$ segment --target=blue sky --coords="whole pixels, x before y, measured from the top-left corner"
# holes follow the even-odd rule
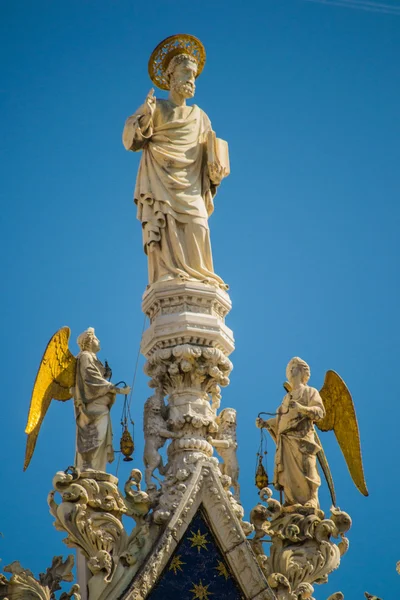
[[[132,195],[139,156],[125,151],[120,141],[124,119],[141,104],[151,86],[147,73],[147,59],[158,41],[181,30],[199,36],[207,49],[207,64],[197,83],[196,103],[208,113],[218,135],[229,141],[232,172],[219,191],[210,223],[215,269],[229,283],[233,309],[227,320],[235,335],[234,370],[222,403],[238,410],[242,497],[247,513],[258,501],[253,479],[259,435],[253,424],[259,410],[273,411],[281,401],[286,362],[296,354],[311,364],[313,386],[321,387],[326,369],[338,370],[352,391],[360,426],[369,498],[362,497],[353,485],[333,435],[324,434],[322,440],[332,468],[340,507],[351,514],[350,550],[326,586],[316,587],[315,598],[323,600],[340,588],[348,600],[362,599],[365,589],[388,600],[399,596],[400,580],[394,568],[400,556],[390,502],[399,496],[398,466],[399,438],[398,366],[399,246],[399,96],[400,16],[397,2],[279,0],[202,2],[60,1],[4,1],[0,3],[2,148],[1,164],[2,322],[2,482],[0,555],[5,565],[15,559],[36,573],[45,570],[54,554],[69,553],[49,516],[46,499],[54,473],[72,463],[74,454],[74,425],[72,404],[53,403],[46,418],[30,468],[22,474],[25,439],[24,430],[32,386],[41,356],[49,337],[63,324],[72,327],[71,351],[78,351],[74,340],[83,329],[94,325],[116,379],[131,381],[142,328],[141,297],[148,280]],[[149,394],[141,358],[133,401],[137,449],[135,466],[141,467],[143,402]],[[117,446],[122,401],[113,411]],[[122,464],[118,474],[125,482],[131,465]],[[320,493],[324,510],[330,508],[326,488]],[[272,474],[273,444],[269,444],[269,469]]]

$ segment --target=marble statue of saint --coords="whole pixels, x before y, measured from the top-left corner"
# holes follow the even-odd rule
[[[214,209],[213,201],[217,188],[227,171],[221,162],[209,156],[210,140],[213,133],[208,116],[197,105],[187,106],[186,101],[195,95],[195,80],[204,66],[205,56],[201,42],[192,36],[181,35],[168,38],[159,44],[153,53],[149,63],[149,71],[154,83],[163,89],[169,89],[168,99],[156,99],[152,88],[143,103],[133,115],[127,119],[123,132],[123,144],[127,150],[142,152],[134,196],[137,207],[137,216],[142,224],[144,250],[148,258],[149,284],[174,279],[203,281],[226,289],[224,282],[214,271],[211,249],[208,219]]]
[[[77,428],[75,466],[82,470],[91,469],[105,471],[107,462],[112,462],[114,455],[112,445],[112,434],[110,410],[115,400],[116,394],[129,394],[130,386],[121,388],[114,385],[107,379],[110,373],[97,357],[101,345],[93,328],[89,328],[80,335],[77,341],[81,351],[76,358],[70,351],[68,345],[70,334],[70,327],[63,327],[53,335],[46,348],[38,371],[33,389],[26,430],[28,435],[25,456],[24,471],[28,467],[32,457],[42,422],[53,399],[64,401],[74,398],[76,424]]]
[[[321,446],[316,442],[314,424],[325,416],[325,409],[318,390],[307,385],[310,375],[310,369],[306,362],[296,357],[291,360],[287,366],[286,375],[292,390],[286,395],[274,418],[265,421],[260,418],[256,421],[258,426],[267,428],[276,442],[274,481],[275,488],[284,491],[285,505],[300,505],[318,508],[318,491],[321,481],[317,468],[317,452],[321,450]]]
[[[276,489],[283,491],[286,506],[300,505],[315,509],[319,508],[318,492],[321,482],[317,467],[317,459],[328,483],[333,505],[336,506],[336,498],[332,475],[315,426],[321,431],[334,431],[355,485],[363,495],[367,496],[368,492],[365,481],[362,460],[359,431],[352,397],[345,383],[337,373],[331,370],[326,372],[324,384],[320,391],[307,385],[310,375],[310,367],[302,358],[294,357],[287,365],[286,373],[287,381],[284,386],[287,392],[275,416],[267,420],[258,417],[256,421],[257,427],[267,429],[276,443],[274,478],[273,482]]]

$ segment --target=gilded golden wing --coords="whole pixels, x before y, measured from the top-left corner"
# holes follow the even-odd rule
[[[76,359],[69,350],[68,346],[70,327],[62,327],[50,340],[43,355],[34,384],[29,411],[27,425],[25,431],[28,435],[25,455],[24,472],[28,467],[33,454],[42,422],[53,398],[58,400],[65,401],[73,397],[69,389],[75,385]]]
[[[354,405],[351,395],[345,383],[336,372],[329,370],[326,374],[324,384],[320,392],[326,411],[326,416],[315,424],[322,431],[329,431],[333,430],[343,454],[351,476],[356,486],[363,495],[368,496],[368,492],[364,476],[361,451],[359,431]]]

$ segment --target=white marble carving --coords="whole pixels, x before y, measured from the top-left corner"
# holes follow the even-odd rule
[[[144,454],[143,458],[145,466],[145,479],[147,490],[156,487],[152,480],[152,476],[160,481],[154,474],[156,468],[162,476],[166,473],[162,457],[159,451],[164,445],[167,439],[179,438],[180,434],[168,430],[166,417],[168,410],[161,395],[157,391],[154,395],[147,399],[144,406],[144,433],[145,439]]]
[[[208,521],[222,551],[242,590],[246,590],[245,597],[261,600],[273,600],[274,596],[269,587],[246,537],[252,530],[251,525],[241,521],[244,512],[242,507],[237,503],[228,489],[229,483],[228,478],[220,473],[216,460],[207,458],[203,455],[197,457],[196,461],[188,465],[187,473],[181,473],[181,482],[175,482],[175,489],[179,487],[179,492],[176,496],[174,509],[155,546],[137,576],[128,587],[128,591],[121,596],[121,600],[135,600],[146,598],[150,592],[200,506],[204,510]],[[122,580],[119,587],[124,589]]]
[[[110,409],[115,401],[116,393],[129,394],[130,388],[118,388],[106,379],[108,372],[96,355],[100,348],[100,342],[96,336],[93,328],[89,328],[79,336],[77,340],[81,350],[77,357],[76,380],[74,391],[74,400],[76,415],[77,433],[76,465],[81,471],[89,468],[105,472],[107,462],[112,462],[114,458],[110,413]]]
[[[188,55],[180,54],[169,62],[169,80],[170,92],[167,100],[154,98],[154,90],[150,91],[141,107],[126,122],[123,133],[123,144],[127,150],[136,151],[143,150],[137,178],[134,198],[138,208],[137,216],[142,224],[144,250],[148,258],[149,284],[174,279],[186,280],[191,279],[209,283],[222,288],[226,287],[222,280],[214,271],[211,250],[208,219],[214,209],[213,197],[225,173],[214,165],[208,166],[206,137],[212,130],[209,118],[197,105],[186,107],[186,99],[194,97],[197,62]]]
[[[222,290],[213,286],[194,281],[177,282],[172,281],[156,283],[150,286],[143,296],[142,310],[148,317],[150,321],[150,327],[145,331],[142,341],[142,352],[148,359],[155,350],[188,343],[200,346],[206,346],[214,347],[222,351],[225,355],[229,355],[234,349],[233,332],[225,325],[225,318],[231,308],[231,302],[228,294]]]
[[[261,418],[257,418],[257,426],[267,428],[277,445],[275,456],[274,487],[278,490],[283,490],[285,497],[285,502],[289,505],[303,505],[318,508],[318,489],[321,483],[317,467],[317,452],[321,450],[315,435],[314,422],[322,419],[325,415],[325,408],[318,390],[307,385],[310,374],[310,369],[306,362],[294,357],[289,363],[286,370],[286,375],[292,389],[285,397],[277,412],[277,416],[265,421]]]
[[[168,402],[170,411],[169,418],[175,426],[179,426],[179,421],[183,424],[184,414],[203,416],[205,420],[215,422],[215,412],[211,407],[210,401],[215,397],[220,398],[220,388],[229,385],[229,375],[232,368],[232,363],[218,348],[204,347],[191,344],[184,344],[155,351],[148,360],[145,366],[145,373],[151,377],[150,386],[169,396]]]
[[[221,411],[217,418],[218,431],[213,436],[209,436],[207,439],[217,450],[224,462],[219,465],[222,474],[228,476],[231,480],[231,484],[234,490],[234,497],[240,503],[239,469],[239,465],[237,455],[236,418],[236,410],[231,408],[226,408]]]
[[[65,542],[68,546],[78,548],[88,560],[87,565],[92,574],[101,573],[105,581],[110,581],[116,565],[116,558],[120,556],[127,546],[127,535],[122,524],[122,515],[127,512],[126,507],[117,487],[118,480],[113,476],[100,471],[81,472],[74,468],[67,472],[58,472],[53,479],[54,490],[49,494],[48,501],[51,513],[55,519],[55,525],[58,530],[69,532]],[[62,500],[61,504],[56,503],[54,498],[56,492],[60,493]]]
[[[279,501],[273,499],[271,490],[265,488],[259,495],[266,502],[266,506],[259,504],[252,511],[251,520],[256,530],[256,534],[251,543],[271,586],[277,590],[278,598],[293,600],[308,598],[307,593],[312,593],[312,584],[326,583],[329,574],[339,566],[341,557],[348,549],[348,541],[345,534],[351,526],[351,520],[348,514],[335,507],[331,508],[330,518],[326,519],[322,511],[313,507],[295,506],[286,507],[281,505]],[[269,557],[264,554],[262,540],[265,535],[271,539]],[[336,544],[332,538],[341,538]]]
[[[4,572],[12,574],[9,580],[4,575],[0,574],[0,599],[9,600],[56,600],[55,592],[61,589],[60,583],[63,581],[72,583],[73,579],[72,569],[74,565],[74,558],[71,554],[65,561],[59,556],[54,557],[52,561],[52,565],[36,579],[31,571],[22,567],[17,560],[4,568]],[[67,600],[69,597],[72,600],[81,600],[79,586],[74,584],[69,593],[62,593],[59,600]]]
[[[244,510],[229,491],[230,478],[220,473],[217,460],[200,453],[192,453],[185,472],[179,472],[170,491],[175,494],[174,505],[169,505],[169,520],[158,522],[156,513],[160,508],[157,493],[151,497],[140,489],[141,473],[135,468],[125,486],[125,496],[119,494],[114,476],[94,471],[82,473],[73,469],[70,473],[58,472],[53,480],[55,490],[49,496],[50,509],[56,520],[57,529],[67,532],[68,536],[64,541],[67,545],[78,549],[85,555],[90,573],[88,584],[88,600],[108,600],[115,598],[144,599],[149,593],[201,505],[229,565],[243,590],[248,590],[249,597],[270,600],[274,598],[246,537],[253,531],[252,525],[243,521]],[[125,530],[121,518],[123,514],[134,518],[136,525],[131,533]],[[54,497],[56,490],[61,496],[61,504],[56,504]]]
[[[152,504],[150,497],[140,489],[141,475],[140,470],[134,469],[125,485],[125,497],[118,491],[118,481],[114,476],[93,470],[85,472],[72,468],[66,472],[58,471],[53,480],[54,489],[49,495],[48,501],[51,513],[55,518],[55,525],[58,530],[67,532],[68,536],[64,541],[69,547],[73,547],[80,551],[86,559],[90,575],[88,582],[89,599],[97,600],[103,592],[115,583],[115,573],[119,577],[128,568],[138,568],[154,542],[158,529],[149,532],[149,521],[147,517]],[[122,522],[122,514],[135,519],[136,525],[129,534],[125,529]],[[57,504],[54,497],[57,492],[61,495],[61,503]]]
[[[80,469],[93,469],[105,472],[107,462],[112,462],[114,457],[110,411],[118,394],[127,395],[131,389],[127,386],[120,388],[110,383],[111,371],[107,365],[103,365],[97,357],[100,347],[100,340],[96,337],[94,328],[89,328],[76,339],[81,351],[76,358],[70,351],[68,345],[70,334],[70,327],[62,327],[50,339],[42,358],[33,388],[26,429],[28,435],[25,455],[24,470],[28,468],[33,455],[41,425],[44,419],[52,399],[64,401],[74,398],[76,425],[76,445],[75,466]]]

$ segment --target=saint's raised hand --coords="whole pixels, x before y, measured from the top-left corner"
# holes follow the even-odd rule
[[[147,115],[152,116],[153,115],[156,107],[156,99],[154,95],[154,88],[151,88],[149,92],[146,97],[145,103],[144,104],[147,110]]]

